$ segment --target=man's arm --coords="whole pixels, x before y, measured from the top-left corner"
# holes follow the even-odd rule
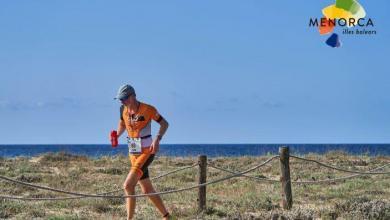
[[[169,124],[163,117],[162,120],[159,122],[160,126],[159,131],[156,136],[156,138],[160,141],[166,132],[169,126]]]
[[[157,153],[159,150],[159,145],[160,141],[167,130],[169,126],[168,122],[163,118],[158,122],[160,125],[159,131],[158,133],[153,141],[151,146],[152,150],[152,153]]]
[[[117,132],[118,137],[120,137],[122,134],[126,129],[126,128],[125,124],[123,120],[119,120]]]

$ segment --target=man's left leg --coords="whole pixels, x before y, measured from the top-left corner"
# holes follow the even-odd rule
[[[168,212],[162,201],[161,197],[158,195],[152,195],[148,197],[157,208],[161,214],[163,216],[167,214]],[[149,178],[144,178],[146,179],[139,180],[140,185],[143,193],[145,194],[154,193],[156,192]]]

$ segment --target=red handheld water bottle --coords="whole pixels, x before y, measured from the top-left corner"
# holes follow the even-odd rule
[[[111,132],[111,141],[112,147],[117,147],[118,145],[118,137],[117,132],[118,131],[114,130],[112,131]]]

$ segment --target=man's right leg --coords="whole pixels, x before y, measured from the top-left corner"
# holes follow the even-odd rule
[[[142,168],[143,166],[150,156],[150,154],[141,154],[141,155],[134,156],[136,155],[130,155],[131,169],[123,185],[125,192],[126,195],[134,195],[135,193],[135,187],[139,179],[142,177],[143,173]],[[126,207],[127,211],[128,219],[132,219],[134,215],[136,202],[136,198],[132,197],[126,199]]]
[[[124,191],[125,191],[125,195],[134,195],[135,193],[135,187],[137,183],[139,178],[139,174],[138,174],[132,170],[131,170],[128,175],[123,185]],[[128,220],[132,219],[134,215],[136,202],[136,198],[132,197],[128,198],[126,198],[126,202],[127,218]]]

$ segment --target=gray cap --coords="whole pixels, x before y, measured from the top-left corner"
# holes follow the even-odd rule
[[[113,99],[122,99],[129,96],[134,94],[134,95],[136,94],[134,88],[131,86],[127,84],[126,85],[122,85],[119,89],[117,93],[117,96]]]

